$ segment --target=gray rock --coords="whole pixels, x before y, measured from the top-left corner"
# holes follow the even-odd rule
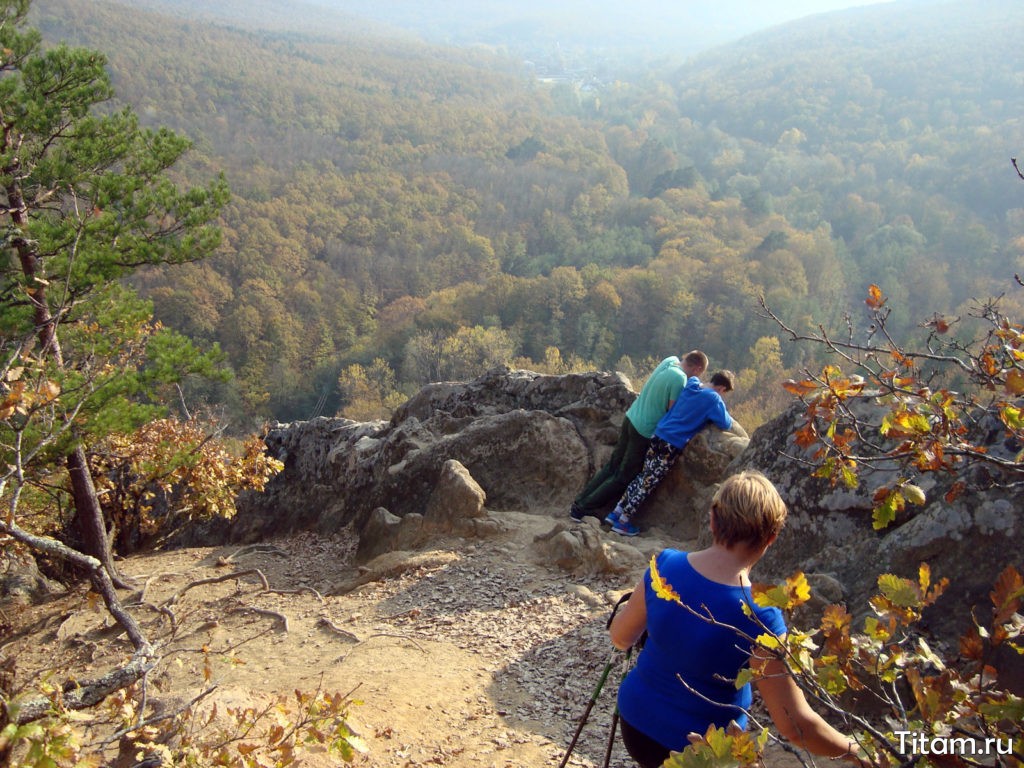
[[[380,506],[398,517],[424,513],[446,462],[453,459],[462,464],[484,493],[489,509],[519,510],[561,518],[584,483],[607,459],[616,441],[625,411],[636,396],[622,374],[601,372],[553,376],[499,367],[468,383],[429,384],[400,408],[390,422],[357,423],[346,419],[319,418],[308,422],[275,425],[266,438],[270,452],[285,463],[285,470],[261,493],[244,493],[238,500],[239,512],[229,534],[232,541],[254,542],[294,530],[334,531],[352,521],[360,521]],[[692,539],[703,523],[708,498],[707,483],[716,481],[749,439],[739,426],[732,433],[710,428],[696,438],[644,510],[644,523],[680,539]]]
[[[486,499],[486,493],[459,461],[452,459],[445,462],[438,480],[432,492],[425,511],[425,516],[430,523],[440,529],[450,531],[459,529],[464,521],[486,517],[484,506]]]
[[[877,576],[887,572],[916,580],[920,563],[929,564],[932,581],[949,578],[949,586],[933,607],[925,612],[922,625],[942,641],[953,643],[971,624],[970,607],[979,606],[981,619],[989,608],[989,593],[999,573],[1011,564],[1021,565],[1019,543],[1024,535],[1024,508],[1011,481],[988,473],[926,474],[919,483],[928,498],[923,506],[909,505],[891,525],[877,532],[872,526],[872,494],[878,486],[892,478],[891,473],[864,474],[858,487],[851,490],[814,477],[803,459],[810,458],[791,436],[802,422],[803,405],[797,404],[755,432],[748,447],[729,468],[730,473],[749,467],[760,469],[772,479],[790,508],[786,527],[758,566],[756,576],[763,581],[781,578],[798,570],[828,574],[842,589],[842,596],[855,618],[867,614],[869,598],[877,592]],[[860,416],[877,422],[883,408],[867,397],[853,404]],[[948,500],[947,493],[956,481],[966,481],[967,491]],[[997,444],[1005,437],[995,430],[990,438]]]
[[[27,553],[11,545],[0,551],[0,605],[12,609],[16,606],[35,604],[49,597],[64,592],[63,588],[58,584],[45,577],[39,570],[35,559]]]
[[[553,564],[564,570],[578,575],[593,574],[626,574],[635,575],[641,573],[646,563],[646,557],[636,548],[605,536],[600,532],[599,525],[595,522],[578,525],[558,523],[547,533],[536,537],[534,544],[535,558],[537,562]]]

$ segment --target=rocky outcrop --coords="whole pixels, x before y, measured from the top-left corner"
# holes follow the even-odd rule
[[[62,592],[63,588],[42,574],[35,559],[22,549],[6,545],[0,553],[0,602],[8,607],[33,604]]]
[[[638,571],[644,565],[634,546],[602,532],[593,519],[585,526],[567,525],[567,510],[574,496],[614,447],[625,410],[636,394],[620,374],[592,373],[552,376],[498,368],[471,382],[429,385],[402,407],[391,421],[363,424],[337,418],[275,426],[266,439],[271,451],[286,467],[264,492],[239,498],[239,513],[228,533],[232,540],[250,542],[297,530],[332,532],[352,523],[360,534],[360,560],[364,562],[393,550],[421,550],[437,535],[488,536],[503,532],[490,511],[516,511],[553,518],[552,527],[536,541],[537,556],[568,571]],[[723,477],[747,467],[758,468],[772,478],[790,507],[789,523],[755,573],[761,581],[784,577],[798,570],[806,572],[822,596],[847,603],[854,615],[866,614],[879,572],[914,577],[921,562],[930,563],[934,579],[948,578],[952,585],[927,617],[927,624],[939,635],[949,640],[964,630],[971,605],[984,606],[995,577],[1008,563],[1020,563],[1019,543],[1024,537],[1024,512],[1011,487],[995,478],[929,475],[920,483],[929,497],[926,505],[909,508],[892,526],[877,532],[871,526],[872,492],[878,483],[867,477],[853,490],[811,476],[809,457],[791,437],[803,418],[798,404],[748,437],[739,427],[732,433],[709,428],[695,438],[643,512],[644,538],[679,547],[707,536],[706,518],[712,494]],[[945,494],[956,479],[968,479],[972,491],[947,500]],[[991,451],[1002,451],[1002,431],[993,425]],[[865,397],[854,405],[866,414],[878,406]]]
[[[869,609],[867,599],[877,591],[877,575],[888,572],[916,580],[919,563],[929,563],[933,581],[947,577],[951,584],[935,606],[925,614],[925,626],[950,642],[968,628],[970,606],[979,606],[979,619],[985,615],[989,593],[998,574],[1008,565],[1021,563],[1019,544],[1024,538],[1024,508],[1011,484],[983,471],[956,475],[931,473],[918,480],[928,499],[923,506],[909,505],[893,524],[878,532],[872,528],[872,492],[892,475],[864,476],[858,489],[849,489],[812,476],[808,466],[809,454],[796,445],[792,434],[802,421],[804,407],[798,404],[755,432],[747,450],[728,468],[731,473],[750,466],[765,472],[777,486],[790,508],[786,528],[758,566],[757,576],[764,580],[782,577],[799,570],[814,575],[817,581],[830,586],[832,597],[844,601],[855,616],[863,616]],[[992,452],[1006,451],[1003,431],[995,429],[989,434]],[[947,499],[947,493],[956,481],[967,481],[969,492]],[[864,414],[880,407],[866,397],[854,406]]]
[[[518,510],[564,519],[573,498],[592,473],[606,461],[617,439],[624,412],[636,395],[623,375],[599,372],[556,376],[498,368],[469,383],[430,384],[398,410],[390,422],[363,423],[325,418],[274,427],[265,438],[271,453],[284,462],[285,469],[262,493],[242,495],[229,535],[232,540],[250,542],[293,530],[333,531],[353,522],[364,532],[406,544],[429,535],[423,521],[440,519],[455,500],[438,501],[437,488],[454,460],[485,496],[489,510]],[[711,428],[695,439],[645,511],[645,523],[679,539],[694,538],[699,530],[710,489],[749,440],[741,428],[727,434]],[[489,531],[484,519],[469,525],[472,515],[455,515],[462,530]],[[378,548],[367,544],[367,555]]]
[[[452,534],[466,538],[474,538],[498,534],[504,530],[504,525],[484,509],[486,494],[470,475],[467,469],[457,461],[453,459],[446,461],[423,514],[413,513],[398,517],[382,507],[373,510],[361,529],[356,556],[357,561],[364,562],[384,553],[399,550],[414,550],[423,546],[435,536]]]

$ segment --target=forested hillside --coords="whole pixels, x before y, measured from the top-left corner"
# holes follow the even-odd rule
[[[197,142],[183,175],[199,181],[223,169],[235,195],[223,216],[225,243],[219,256],[204,262],[146,274],[137,282],[163,322],[227,353],[235,380],[187,396],[225,405],[238,426],[264,418],[289,420],[342,411],[360,419],[378,415],[428,380],[474,376],[494,361],[545,368],[612,367],[643,375],[653,359],[698,346],[741,375],[737,414],[754,425],[778,407],[778,378],[805,361],[758,315],[757,294],[795,325],[839,325],[845,311],[858,315],[868,283],[879,283],[893,302],[892,330],[903,332],[933,313],[963,314],[972,298],[1002,293],[1024,265],[1024,201],[1010,160],[1024,145],[1020,41],[1024,10],[1018,2],[901,2],[800,21],[716,50],[669,70],[626,73],[599,87],[539,83],[521,63],[478,49],[441,48],[398,37],[371,36],[363,25],[326,12],[286,28],[270,3],[252,2],[237,24],[191,21],[114,2],[35,0],[34,19],[48,37],[105,51],[119,96],[153,124],[167,125]]]

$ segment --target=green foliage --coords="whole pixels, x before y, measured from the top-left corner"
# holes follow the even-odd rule
[[[712,726],[703,736],[690,735],[691,746],[680,753],[674,753],[662,764],[664,768],[740,768],[744,766],[757,765],[760,759],[760,755],[767,743],[769,734],[766,728],[755,734],[738,728],[723,729]]]
[[[145,758],[161,759],[164,765],[186,768],[203,768],[214,765],[260,768],[299,765],[313,748],[350,763],[367,750],[362,740],[348,725],[350,707],[361,703],[347,695],[319,690],[274,696],[261,705],[228,707],[222,713],[216,705],[204,711],[191,706],[171,717],[154,717],[150,720],[143,693],[134,686],[107,697],[100,709],[125,732],[121,750],[138,762]],[[0,730],[0,756],[14,757],[23,768],[88,768],[102,764],[103,756],[83,747],[83,736],[93,724],[59,707],[59,692],[46,685],[45,692],[54,699],[54,710],[48,718],[20,726],[11,721]]]
[[[188,131],[202,151],[181,174],[199,179],[210,168],[225,168],[237,193],[223,212],[224,248],[215,262],[133,277],[165,324],[204,341],[219,341],[235,372],[236,419],[308,418],[340,370],[381,357],[397,373],[397,390],[410,392],[428,381],[418,366],[404,367],[407,341],[417,334],[495,327],[514,336],[513,356],[541,361],[548,347],[597,369],[700,345],[721,366],[753,372],[731,403],[751,427],[775,414],[780,404],[767,376],[759,378],[751,349],[778,331],[757,316],[755,294],[805,327],[837,321],[870,279],[885,280],[898,304],[889,328],[900,333],[925,306],[953,312],[972,296],[986,295],[1007,262],[1015,214],[988,137],[1010,135],[1020,108],[1007,66],[1016,49],[1007,33],[1021,12],[1011,4],[983,9],[967,24],[951,23],[946,7],[923,20],[891,7],[833,24],[814,20],[745,46],[703,56],[674,71],[632,81],[624,72],[600,92],[600,108],[562,110],[549,93],[485,52],[421,46],[327,30],[264,30],[247,18],[245,32],[212,24],[198,27],[110,4],[48,0],[44,17],[48,36],[86,42],[106,52],[122,98],[152,120]],[[620,303],[611,308],[583,276],[585,292],[563,291],[555,270],[571,266],[583,274],[598,264]],[[407,327],[382,329],[391,308],[407,299],[443,309],[405,317]],[[781,355],[783,371],[808,363],[788,344]],[[237,62],[271,56],[273,68],[239,68]],[[848,41],[875,39],[869,48]]]
[[[193,375],[218,375],[219,352],[200,353],[189,340],[152,322],[152,307],[124,285],[124,279],[142,266],[186,263],[209,256],[221,239],[216,219],[229,196],[224,178],[180,191],[170,173],[191,142],[165,129],[145,129],[130,109],[111,109],[105,103],[113,97],[106,57],[98,52],[60,44],[44,49],[38,32],[24,27],[28,3],[1,2],[0,117],[0,181],[3,264],[0,268],[0,348],[3,352],[5,410],[0,415],[0,448],[12,517],[26,484],[53,485],[52,475],[67,454],[110,433],[129,431],[161,414],[170,387]]]
[[[19,765],[25,768],[53,768],[70,765],[85,767],[99,764],[84,756],[70,725],[59,720],[37,722],[19,726],[9,722],[0,733],[0,754],[5,754],[9,749],[20,755]]]
[[[0,759],[17,760],[16,764],[25,768],[62,768],[66,766],[89,768],[101,765],[97,757],[89,755],[83,746],[80,732],[76,730],[73,716],[60,705],[60,693],[50,682],[42,682],[40,692],[51,700],[51,711],[44,720],[17,725],[17,718],[20,707],[17,703],[9,704],[8,717],[0,731]]]

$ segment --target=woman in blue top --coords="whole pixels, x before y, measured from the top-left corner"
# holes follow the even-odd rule
[[[608,632],[615,647],[625,650],[635,644],[646,629],[648,636],[636,664],[620,686],[618,701],[624,746],[642,768],[660,766],[672,751],[682,751],[688,744],[688,733],[704,734],[711,723],[724,728],[732,721],[745,728],[752,695],[749,683],[737,690],[733,681],[751,659],[753,638],[770,632],[781,637],[787,631],[779,609],[756,607],[751,596],[749,572],[783,528],[787,510],[774,485],[761,473],[749,470],[727,478],[713,498],[710,514],[712,544],[704,550],[688,553],[669,549],[656,556],[624,607],[615,615]],[[855,758],[856,743],[826,723],[808,704],[781,661],[759,657],[758,690],[778,730],[790,741],[822,756]],[[744,604],[750,608],[752,616],[743,611]]]

